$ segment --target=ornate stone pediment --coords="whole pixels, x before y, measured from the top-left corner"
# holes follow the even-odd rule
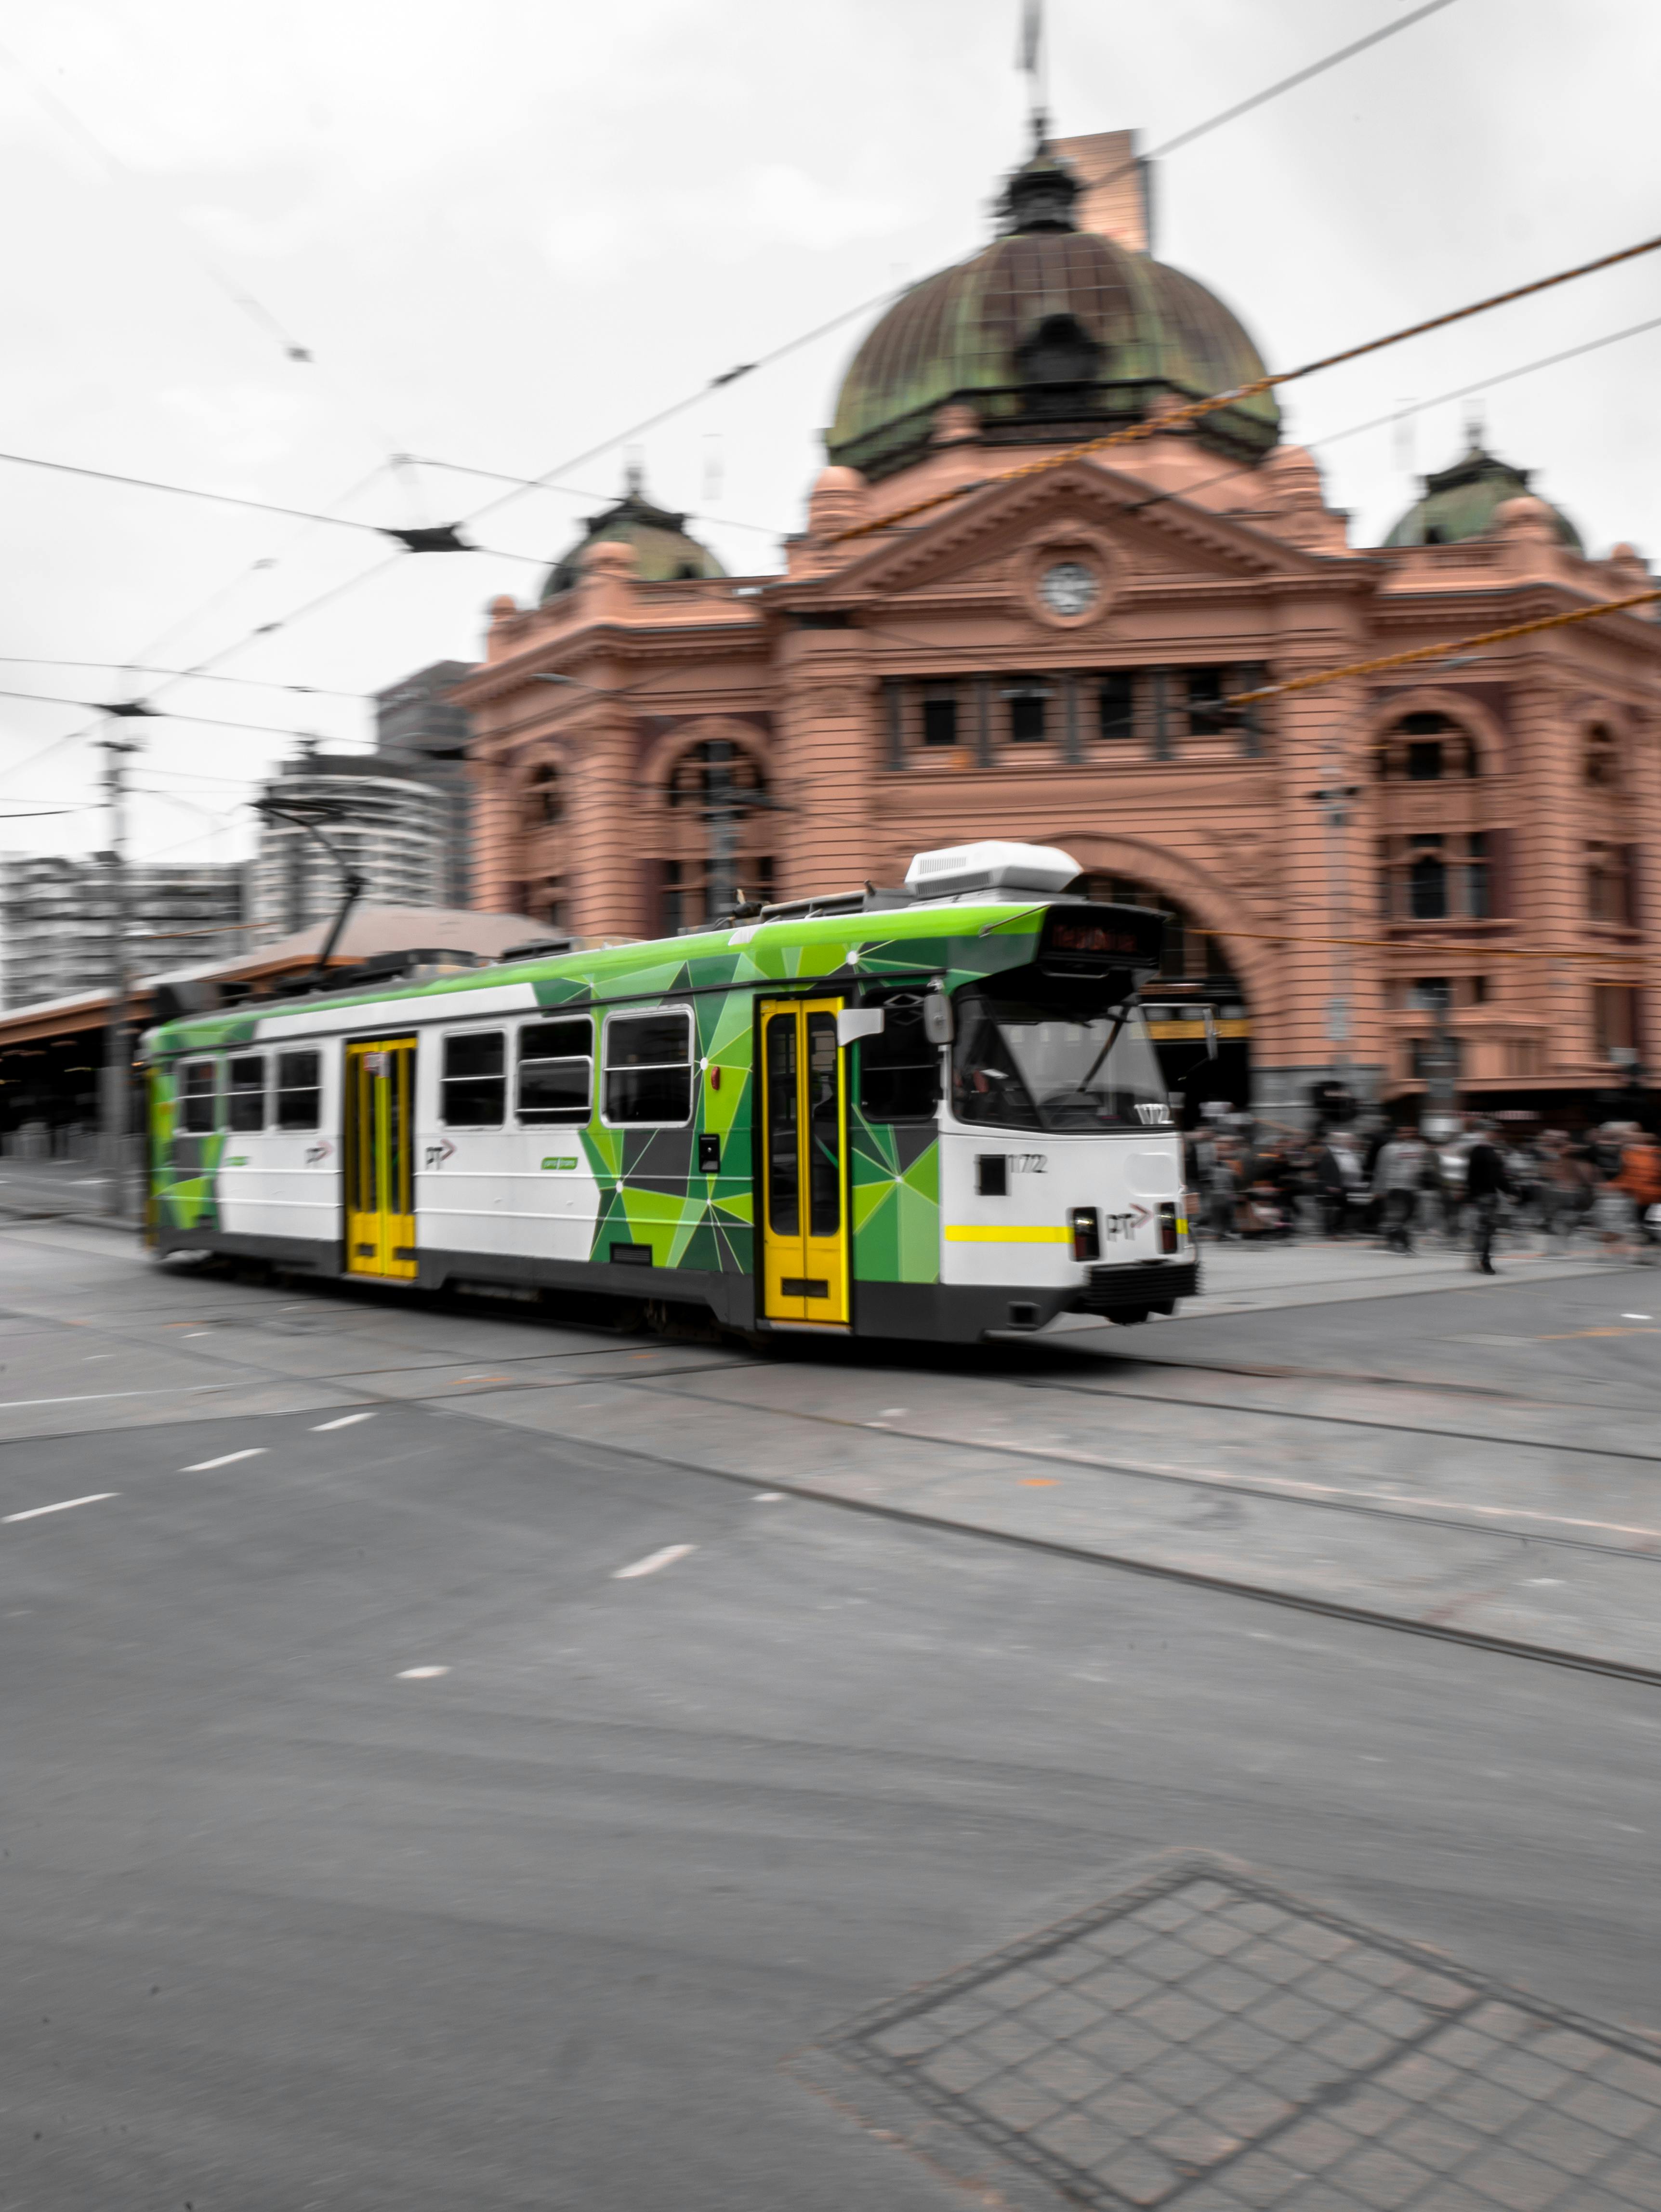
[[[870,550],[808,586],[818,604],[985,597],[994,589],[1033,592],[1032,549],[1055,548],[1056,566],[1065,562],[1069,539],[1100,555],[1099,591],[1120,597],[1147,586],[1255,584],[1331,574],[1333,562],[1258,530],[1084,459],[1036,476],[993,486],[926,519],[892,539],[873,538]],[[1090,565],[1081,550],[1076,565]]]

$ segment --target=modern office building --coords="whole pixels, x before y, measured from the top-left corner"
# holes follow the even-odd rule
[[[472,901],[472,786],[465,756],[471,730],[466,712],[450,700],[450,690],[470,672],[470,663],[444,659],[428,665],[375,695],[377,752],[393,757],[399,768],[411,769],[443,793],[448,803],[444,864],[444,897],[449,906],[465,909]]]
[[[262,817],[258,854],[252,866],[251,915],[254,940],[262,945],[330,918],[341,904],[343,874],[322,840],[363,878],[366,900],[406,908],[450,905],[447,889],[453,802],[439,784],[391,754],[326,752],[309,743],[263,788],[262,799],[293,809],[303,822],[269,814]]]
[[[115,968],[114,884],[108,866],[88,856],[14,854],[0,858],[0,997],[7,1009],[107,988]],[[130,865],[127,873],[127,963],[131,974],[187,962],[232,957],[245,949],[245,869],[242,864],[181,864],[151,862]]]

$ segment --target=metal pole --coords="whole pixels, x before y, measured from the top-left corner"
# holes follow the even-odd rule
[[[101,1122],[106,1211],[119,1219],[129,1218],[130,1176],[128,1135],[132,1050],[129,956],[129,881],[127,873],[125,758],[139,750],[136,745],[116,738],[100,741],[106,757],[104,784],[110,816],[110,846],[106,855],[109,884],[111,1004],[102,1077]]]
[[[718,738],[709,740],[706,789],[706,812],[709,833],[709,855],[704,922],[713,923],[732,914],[736,902],[736,877],[739,819],[729,765],[733,753],[730,739]]]

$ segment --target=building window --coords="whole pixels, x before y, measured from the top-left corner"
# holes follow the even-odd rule
[[[1134,676],[1129,672],[1116,672],[1102,676],[1098,684],[1098,702],[1099,735],[1104,741],[1115,744],[1129,743],[1134,738],[1135,729],[1135,687]]]
[[[1415,921],[1446,919],[1448,914],[1447,870],[1440,848],[1440,840],[1415,839],[1415,850],[1409,864],[1409,914]]]
[[[925,692],[922,706],[922,744],[929,747],[955,745],[958,739],[958,708],[955,688],[945,686],[930,686]]]
[[[277,1056],[276,1127],[282,1131],[314,1131],[320,1127],[321,1087],[320,1054],[314,1050],[279,1053]]]
[[[525,1025],[519,1033],[516,1093],[517,1118],[525,1125],[587,1123],[592,1110],[593,1023],[588,1016]]]
[[[233,1132],[259,1131],[265,1127],[265,1063],[263,1056],[231,1058],[228,1068],[228,1127]]]
[[[1047,735],[1046,709],[1050,694],[1045,687],[1034,682],[1022,682],[1006,690],[1002,695],[1009,705],[1009,737],[1012,743],[1043,742]]]
[[[1487,833],[1472,832],[1466,837],[1465,881],[1465,915],[1473,919],[1489,919],[1493,914],[1491,862]]]
[[[216,1062],[209,1060],[188,1064],[182,1069],[180,1092],[182,1128],[191,1134],[212,1134],[216,1127],[217,1084]]]
[[[610,1122],[628,1125],[680,1125],[691,1119],[692,1093],[692,1019],[690,1007],[666,1007],[649,1012],[611,1015],[605,1032],[605,1118]]]
[[[1188,727],[1191,736],[1222,734],[1227,724],[1225,702],[1229,688],[1229,670],[1219,667],[1206,667],[1186,671]]]
[[[696,744],[678,757],[673,765],[665,796],[670,807],[705,809],[713,804],[749,793],[765,793],[766,783],[751,754],[731,739],[712,738]]]
[[[1620,782],[1619,753],[1614,734],[1606,726],[1597,725],[1587,733],[1583,762],[1585,781],[1591,786],[1609,789],[1617,788]]]
[[[562,819],[563,810],[558,765],[551,762],[542,762],[532,769],[526,787],[526,812],[531,825],[537,827],[551,826]]]
[[[1591,843],[1586,846],[1586,890],[1588,919],[1594,922],[1624,927],[1634,927],[1634,908],[1629,848],[1618,845]]]
[[[1628,986],[1594,985],[1593,989],[1593,1028],[1597,1057],[1606,1060],[1622,1055],[1629,1060],[1638,1045],[1637,993]]]
[[[1450,979],[1444,977],[1421,977],[1413,980],[1409,988],[1409,1006],[1415,1011],[1436,1012],[1447,1010],[1451,1005],[1452,994]]]
[[[502,1032],[477,1032],[449,1036],[444,1039],[441,1097],[441,1120],[446,1126],[466,1127],[500,1127],[504,1122],[506,1101],[505,1040]]]
[[[1376,757],[1377,773],[1383,778],[1418,781],[1475,778],[1480,772],[1475,748],[1468,734],[1445,715],[1425,711],[1404,716],[1379,743]]]

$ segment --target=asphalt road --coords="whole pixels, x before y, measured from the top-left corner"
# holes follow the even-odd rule
[[[919,2212],[964,2202],[957,2189],[800,2085],[781,2063],[853,2013],[1104,1894],[1151,1854],[1183,1845],[1235,1855],[1282,1884],[1597,2015],[1661,2031],[1657,1768],[1661,1703],[1650,1687],[1446,1645],[786,1497],[418,1403],[250,1411],[232,1390],[193,1419],[21,1437],[0,1446],[0,1575],[5,1759],[0,1937],[0,2205],[8,2212],[495,2212],[497,2207]],[[1376,1342],[1396,1325],[1382,1305],[1355,1316]]]

